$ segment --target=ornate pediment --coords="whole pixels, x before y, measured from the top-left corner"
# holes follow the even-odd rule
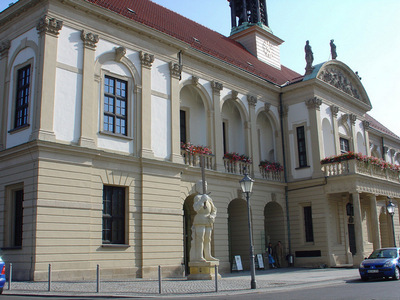
[[[318,78],[340,90],[357,99],[362,100],[359,92],[348,76],[340,69],[334,66],[329,66],[324,69],[318,74]]]

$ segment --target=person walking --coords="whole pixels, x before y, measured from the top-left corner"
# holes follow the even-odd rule
[[[276,264],[276,265],[279,269],[282,265],[283,260],[284,256],[283,245],[282,247],[281,241],[277,241],[279,242],[275,245],[274,250],[273,252]]]

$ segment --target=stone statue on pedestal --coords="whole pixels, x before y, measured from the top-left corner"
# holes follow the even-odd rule
[[[312,50],[308,40],[306,41],[305,50],[305,54],[306,66],[305,71],[306,69],[306,75],[311,74],[314,68],[313,69],[312,65],[314,58]]]

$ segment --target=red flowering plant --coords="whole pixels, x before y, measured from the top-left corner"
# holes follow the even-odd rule
[[[356,159],[356,160],[364,162],[371,165],[375,165],[381,168],[382,169],[387,169],[395,171],[400,172],[400,166],[386,162],[382,159],[376,157],[364,155],[360,153],[348,152],[347,153],[343,153],[339,155],[333,156],[328,157],[321,160],[321,164],[326,164],[344,161],[347,160]]]
[[[269,172],[279,172],[284,170],[283,166],[279,165],[281,164],[277,162],[272,162],[265,160],[263,161],[261,161],[259,165],[261,167],[266,171]]]
[[[241,155],[235,152],[231,152],[233,153],[225,153],[223,158],[226,159],[227,159],[232,162],[237,162],[252,163],[252,159],[245,155]]]
[[[181,149],[191,154],[201,154],[212,155],[212,150],[209,148],[204,146],[198,145],[194,145],[189,142],[185,143],[182,143],[181,141]]]

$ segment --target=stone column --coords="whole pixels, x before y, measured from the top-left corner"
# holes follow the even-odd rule
[[[377,204],[376,195],[370,195],[371,218],[371,229],[373,237],[373,241],[374,249],[377,249],[381,247],[381,239],[380,234],[379,219],[378,215]]]
[[[5,149],[6,145],[7,126],[8,106],[9,97],[8,88],[8,83],[6,83],[6,76],[8,65],[8,54],[10,46],[10,40],[5,40],[0,43],[0,86],[3,86],[4,88],[2,92],[0,92],[0,150]]]
[[[356,240],[356,247],[357,251],[355,256],[354,257],[354,263],[356,264],[361,263],[361,262],[364,258],[364,236],[362,228],[363,224],[362,223],[362,216],[361,209],[360,194],[356,192],[352,194],[353,201],[354,215],[354,221]]]
[[[99,40],[98,35],[82,30],[81,33],[81,38],[83,42],[83,55],[82,88],[81,113],[81,130],[79,142],[79,145],[85,147],[93,148],[95,147],[96,121],[97,112],[95,109],[95,103],[98,99],[95,99],[95,82],[94,78],[95,52],[96,45]]]
[[[222,119],[221,115],[220,98],[220,92],[223,88],[223,84],[214,81],[210,83],[213,91],[212,95],[214,115],[214,138],[213,142],[214,146],[215,161],[215,165],[214,169],[221,172],[224,171],[223,154],[224,156],[223,144]]]
[[[250,134],[250,141],[249,143],[250,147],[249,152],[251,159],[252,157],[253,165],[253,176],[256,177],[261,177],[260,172],[258,166],[260,162],[260,156],[257,145],[258,144],[257,133],[256,116],[255,109],[257,102],[257,98],[253,96],[248,95],[247,97],[249,112]]]
[[[357,141],[357,137],[356,133],[355,124],[357,119],[356,115],[352,114],[350,114],[349,117],[351,127],[352,143],[350,143],[350,151],[352,151],[358,153]]]
[[[338,126],[337,116],[339,111],[339,107],[332,105],[331,107],[332,119],[333,125],[332,123],[334,139],[335,151],[335,155],[340,154],[340,140]]]
[[[285,105],[279,105],[278,108],[278,112],[281,119],[282,117],[282,131],[280,127],[279,126],[279,131],[280,135],[283,135],[284,146],[282,143],[282,136],[278,143],[276,144],[280,143],[281,145],[281,151],[277,152],[277,157],[279,157],[281,152],[282,154],[282,158],[281,162],[283,167],[284,158],[283,160],[283,147],[285,147],[285,154],[286,170],[287,177],[288,179],[293,177],[292,172],[292,167],[296,169],[296,166],[292,166],[293,163],[290,158],[290,153],[289,148],[290,142],[287,116],[289,111],[289,106]],[[295,132],[294,135],[296,134]]]
[[[152,90],[151,85],[151,68],[154,61],[154,55],[140,51],[139,56],[140,54],[142,77],[142,90],[141,113],[142,128],[141,139],[141,156],[144,158],[153,158],[154,154],[151,147],[151,124],[151,94]]]
[[[37,59],[37,76],[35,81],[37,82],[37,88],[33,112],[32,123],[32,132],[30,140],[41,139],[39,140],[55,141],[55,136],[53,126],[54,106],[54,102],[56,78],[57,49],[58,47],[58,35],[64,23],[46,15],[41,18],[36,28],[39,35],[39,56]]]
[[[183,159],[180,150],[180,104],[179,85],[179,81],[181,77],[182,66],[176,63],[170,62],[170,75],[171,105],[171,161],[174,162],[183,163]]]
[[[306,101],[306,103],[309,113],[310,126],[311,136],[311,148],[312,154],[307,156],[312,158],[313,176],[314,178],[323,176],[323,174],[320,162],[324,157],[323,152],[323,140],[321,124],[320,113],[320,107],[323,101],[317,97],[314,97]]]

